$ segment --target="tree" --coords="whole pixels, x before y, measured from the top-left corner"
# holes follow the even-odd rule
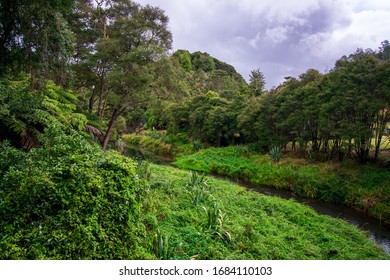
[[[102,145],[104,150],[106,149],[116,120],[128,109],[136,106],[140,106],[152,97],[145,95],[147,87],[152,77],[151,69],[153,64],[161,58],[171,47],[172,40],[171,33],[167,30],[168,18],[161,9],[149,6],[142,7],[130,1],[123,0],[113,2],[109,12],[109,23],[107,27],[108,37],[99,41],[97,47],[98,53],[108,57],[112,66],[108,74],[108,83],[109,89],[107,97],[107,106],[110,110],[111,115]]]
[[[99,39],[107,37],[107,31],[105,27],[107,24],[107,9],[108,5],[107,1],[80,0],[75,3],[74,9],[66,17],[69,23],[69,26],[74,38],[74,53],[72,59],[71,68],[75,74],[74,87],[79,91],[85,93],[85,106],[82,106],[84,110],[88,109],[91,114],[95,108],[95,105],[100,96],[104,96],[106,88],[106,75],[109,65],[107,59],[97,54],[97,43]],[[98,109],[98,113],[102,111]]]
[[[321,118],[328,118],[333,124],[333,133],[350,147],[348,153],[352,152],[361,163],[366,163],[372,143],[374,139],[376,153],[374,157],[378,157],[379,147],[388,117],[387,111],[389,107],[389,93],[386,85],[388,78],[384,65],[375,53],[371,51],[356,50],[357,52],[341,59],[337,62],[334,70],[329,75],[327,87],[330,99],[326,106],[326,115]]]
[[[258,69],[256,70],[252,70],[250,75],[249,88],[251,95],[255,96],[259,96],[263,94],[265,90],[265,83],[266,85],[264,74]]]
[[[186,50],[177,50],[173,55],[173,57],[177,57],[182,68],[187,72],[191,72],[193,69],[193,68],[191,60],[191,54]]]
[[[200,70],[206,72],[210,72],[214,70],[215,70],[215,63],[212,57],[207,53],[203,53],[199,51],[192,53],[191,55],[193,68],[197,71]]]
[[[386,40],[381,43],[381,45],[379,55],[381,59],[386,61],[390,60],[390,44],[388,40]]]
[[[0,75],[12,73],[17,73],[21,70],[28,72],[31,76],[31,80],[33,88],[38,88],[43,85],[45,79],[50,79],[65,86],[69,81],[67,67],[73,46],[67,22],[64,18],[64,14],[69,13],[74,2],[69,0],[51,1],[38,0],[30,1],[20,0],[16,1],[4,0],[0,0]]]

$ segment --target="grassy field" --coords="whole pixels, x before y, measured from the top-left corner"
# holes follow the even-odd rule
[[[261,155],[249,152],[245,147],[236,146],[232,147],[205,149],[193,154],[180,157],[173,164],[181,168],[209,173],[213,173],[246,180],[255,184],[271,186],[278,188],[291,190],[301,196],[315,198],[331,202],[340,203],[366,211],[371,215],[385,222],[390,224],[390,170],[369,164],[361,166],[353,161],[313,163],[305,159],[289,158],[283,158],[278,164],[274,163],[269,155]]]
[[[164,259],[324,259],[389,259],[364,233],[353,226],[341,220],[318,214],[313,210],[292,200],[285,200],[275,197],[270,197],[249,191],[230,182],[218,179],[205,177],[192,173],[161,165],[152,165],[150,180],[151,184],[142,204],[143,222],[145,226],[145,244],[154,244],[154,252],[157,258]]]

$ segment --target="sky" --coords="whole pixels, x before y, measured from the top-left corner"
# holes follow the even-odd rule
[[[220,60],[230,64],[248,81],[250,72],[257,69],[263,72],[266,79],[266,87],[269,89],[282,83],[287,76],[297,77],[311,68],[316,69],[323,73],[327,72],[333,68],[337,59],[355,52],[358,48],[378,50],[384,40],[390,40],[390,0],[384,0],[135,0],[140,4],[160,7],[170,19],[169,28],[173,36],[173,51],[180,49],[205,52]]]

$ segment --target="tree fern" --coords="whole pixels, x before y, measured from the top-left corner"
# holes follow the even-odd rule
[[[88,121],[87,117],[85,115],[78,113],[73,113],[70,118],[70,123],[72,126],[73,127],[80,131],[84,129]]]
[[[45,128],[55,125],[65,131],[78,130],[84,130],[87,123],[87,117],[79,113],[75,113],[76,107],[75,102],[77,98],[70,90],[66,90],[51,81],[47,81],[42,90],[38,91],[33,91],[30,87],[30,78],[26,75],[19,79],[9,79],[3,78],[0,82],[0,125],[4,127],[6,131],[19,135],[19,143],[26,142],[30,144],[35,143],[34,139]],[[6,135],[1,138],[9,139],[10,135]]]
[[[21,135],[25,135],[27,130],[27,124],[23,121],[22,120],[15,117],[16,116],[12,116],[3,120],[3,121],[10,130],[15,133]]]

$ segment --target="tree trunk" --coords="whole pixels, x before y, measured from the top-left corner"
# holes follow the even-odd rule
[[[379,132],[376,141],[377,139],[375,149],[374,159],[377,160],[379,155],[380,147],[382,140],[382,132]]]
[[[89,109],[91,113],[93,110],[94,104],[96,100],[95,101],[96,95],[96,89],[94,86],[92,94],[89,100]]]
[[[369,149],[367,141],[365,139],[361,139],[361,143],[359,148],[359,152],[358,156],[359,162],[363,164],[367,162],[368,155],[369,153]]]
[[[125,104],[120,107],[114,110],[109,123],[108,128],[104,137],[102,145],[102,149],[105,150],[106,150],[110,139],[110,136],[114,127],[115,122],[118,118],[124,111],[126,108]]]

